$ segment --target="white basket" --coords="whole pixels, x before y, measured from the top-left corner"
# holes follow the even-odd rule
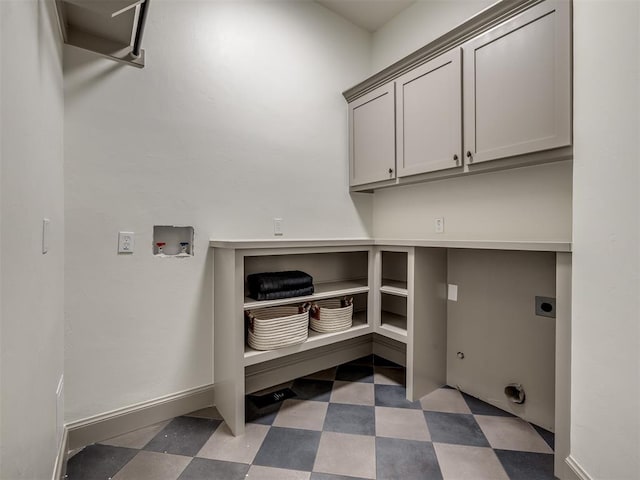
[[[245,312],[249,319],[247,342],[251,348],[258,350],[270,350],[302,343],[308,338],[309,315],[306,307],[288,306],[278,306],[276,307],[263,308]]]
[[[318,301],[313,304],[310,316],[310,328],[315,331],[321,333],[328,333],[341,331],[349,329],[352,325],[353,307],[352,299],[348,299],[349,305],[343,307],[341,299],[335,298],[334,299],[322,300]]]

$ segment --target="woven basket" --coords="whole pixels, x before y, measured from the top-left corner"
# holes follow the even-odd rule
[[[315,331],[321,333],[328,333],[341,331],[349,329],[352,325],[353,307],[353,298],[346,298],[341,299],[337,298],[317,301],[312,306],[310,312],[310,328]]]
[[[286,347],[304,342],[308,337],[308,328],[309,320],[308,305],[302,306],[281,306],[257,309],[245,312],[245,317],[247,321],[247,342],[250,347],[257,350],[268,350]]]

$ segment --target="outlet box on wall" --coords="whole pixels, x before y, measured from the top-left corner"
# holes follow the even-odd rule
[[[194,234],[194,228],[191,226],[153,226],[153,240],[152,251],[155,256],[164,257],[189,257],[193,256],[194,250],[193,244]]]

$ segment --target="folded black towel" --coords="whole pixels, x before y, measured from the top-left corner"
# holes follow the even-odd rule
[[[301,289],[313,286],[313,278],[305,272],[299,271],[286,271],[282,272],[271,272],[252,274],[247,276],[247,280],[250,296],[254,298],[258,293],[267,293]]]
[[[259,300],[270,300],[286,298],[310,295],[314,293],[314,289],[313,285],[308,287],[301,288],[297,289],[285,290],[263,293],[261,292],[254,293],[250,293],[250,297]]]

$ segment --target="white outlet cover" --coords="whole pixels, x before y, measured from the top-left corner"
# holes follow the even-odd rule
[[[129,254],[134,252],[135,242],[134,232],[119,232],[118,241],[118,253],[125,253]]]
[[[458,297],[458,286],[454,284],[448,284],[448,300],[453,301],[457,301]]]
[[[275,218],[273,219],[274,225],[274,235],[277,236],[282,236],[283,234],[283,219],[281,218]]]
[[[435,234],[436,233],[444,233],[444,218],[442,217],[438,217],[440,218],[435,218],[434,225]]]

